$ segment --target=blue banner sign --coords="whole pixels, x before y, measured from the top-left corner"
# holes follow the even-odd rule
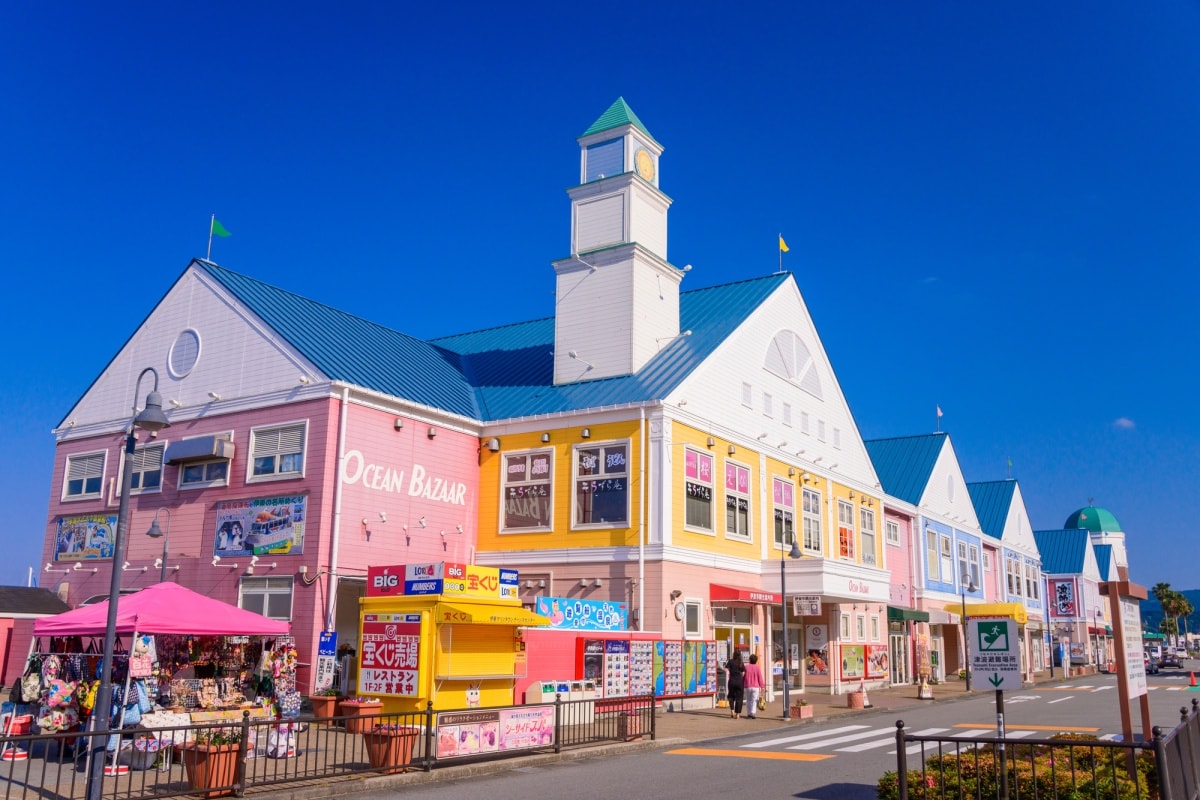
[[[535,612],[551,620],[551,628],[558,629],[616,631],[628,630],[628,616],[627,603],[569,598],[537,597],[535,601]]]

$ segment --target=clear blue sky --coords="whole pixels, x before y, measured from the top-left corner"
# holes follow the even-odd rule
[[[1196,588],[1200,549],[1193,522],[1200,460],[1199,337],[1195,308],[1200,289],[1200,14],[1195,2],[813,3],[603,3],[464,4],[351,3],[47,3],[17,0],[1,8],[0,209],[4,223],[6,379],[0,382],[0,427],[9,454],[0,466],[0,505],[7,515],[0,583],[25,583],[27,567],[40,565],[56,425],[192,259],[203,255],[211,212],[234,234],[214,243],[213,260],[238,271],[424,338],[552,315],[552,261],[569,253],[569,205],[564,189],[578,180],[577,136],[622,95],[665,148],[661,187],[676,201],[670,215],[670,260],[693,265],[685,290],[775,272],[778,231],[864,438],[932,432],[939,405],[969,481],[1005,478],[1011,456],[1036,528],[1055,528],[1091,498],[1114,513],[1128,533],[1134,580]]]

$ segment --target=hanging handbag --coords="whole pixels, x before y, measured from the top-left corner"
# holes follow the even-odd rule
[[[21,682],[21,693],[22,699],[26,702],[34,702],[38,700],[41,692],[41,680],[39,674],[35,672],[24,677]]]
[[[757,709],[760,711],[765,711],[767,707],[767,702],[765,697],[760,695],[757,701]]]

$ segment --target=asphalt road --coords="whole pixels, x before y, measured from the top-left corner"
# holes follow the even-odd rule
[[[588,758],[532,767],[519,767],[496,774],[403,788],[404,797],[422,800],[462,800],[463,796],[569,798],[573,800],[612,800],[616,798],[653,798],[657,800],[706,800],[751,794],[758,800],[872,800],[876,781],[885,771],[896,769],[895,713],[880,712],[833,719],[821,724],[754,732],[751,722],[743,734],[689,745],[601,758]],[[1047,738],[1060,730],[1088,733],[1107,739],[1122,736],[1115,676],[1101,675],[1004,694],[1006,734],[1009,738]],[[996,714],[995,693],[984,693],[957,702],[916,706],[901,715],[908,730],[942,736],[995,736]],[[1178,722],[1180,709],[1200,694],[1188,689],[1189,673],[1171,671],[1149,678],[1152,722],[1168,729]],[[361,800],[383,800],[397,792],[362,792]],[[1142,728],[1135,700],[1134,729]]]

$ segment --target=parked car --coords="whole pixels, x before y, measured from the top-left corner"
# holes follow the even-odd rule
[[[1148,654],[1144,654],[1144,668],[1146,674],[1158,674],[1160,670],[1160,665],[1158,659]]]
[[[1159,662],[1161,667],[1166,668],[1182,668],[1182,663],[1178,656],[1174,653],[1164,652],[1164,653]]]

